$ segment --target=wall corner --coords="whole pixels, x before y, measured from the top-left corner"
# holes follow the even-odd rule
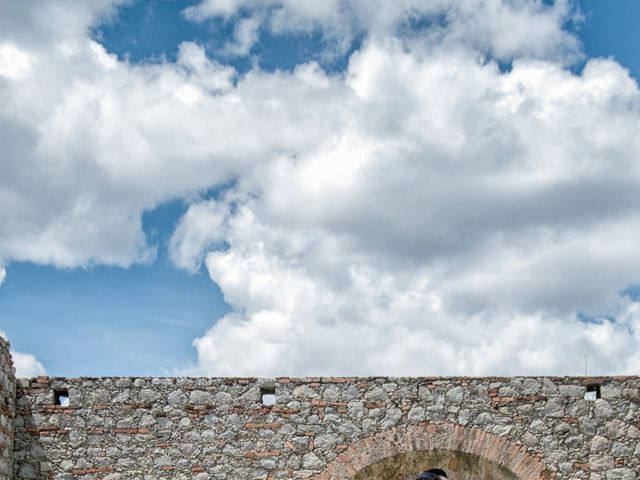
[[[14,430],[13,421],[15,416],[16,400],[16,382],[15,371],[10,351],[10,345],[8,341],[0,337],[0,480],[11,480],[13,476],[14,450]]]

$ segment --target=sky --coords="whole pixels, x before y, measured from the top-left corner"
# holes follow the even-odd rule
[[[640,373],[640,37],[640,3],[635,0],[403,0],[189,0],[38,0],[0,4],[0,334],[10,339],[19,376],[184,375],[235,376],[324,375],[582,375],[587,357],[589,375]]]

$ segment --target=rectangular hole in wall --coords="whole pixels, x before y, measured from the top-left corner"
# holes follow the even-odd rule
[[[69,394],[67,389],[57,389],[55,390],[54,391],[54,405],[68,407],[69,405]]]
[[[593,385],[587,385],[587,389],[585,393],[584,399],[592,401],[594,401],[599,398],[600,398],[601,394],[600,389],[600,385],[596,384],[591,384]]]
[[[266,406],[274,405],[276,402],[275,387],[264,387],[260,389],[261,395],[261,403]]]

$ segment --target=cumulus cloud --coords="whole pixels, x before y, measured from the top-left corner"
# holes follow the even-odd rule
[[[38,361],[36,357],[30,354],[11,350],[10,353],[12,357],[17,377],[22,378],[34,377],[41,375],[46,375],[46,371],[42,363]],[[7,339],[7,335],[4,331],[0,331],[0,337]]]
[[[246,54],[250,51],[249,42],[255,43],[258,39],[258,26],[274,35],[320,32],[328,49],[338,54],[346,52],[357,37],[365,36],[381,39],[391,35],[413,37],[415,25],[426,24],[430,26],[428,33],[421,31],[420,39],[436,48],[465,46],[503,60],[521,56],[575,60],[579,55],[579,41],[564,29],[566,23],[578,21],[579,15],[569,0],[558,0],[549,6],[541,0],[467,0],[456,2],[445,0],[410,0],[399,2],[380,0],[330,0],[319,2],[312,0],[204,0],[184,10],[184,15],[190,20],[202,22],[212,18],[234,19],[241,18],[239,25],[250,20],[252,36],[243,35],[243,48],[237,51]]]
[[[469,55],[419,55],[393,43],[370,43],[352,57],[346,77],[352,96],[343,106],[349,113],[340,139],[303,156],[283,158],[245,175],[227,201],[225,240],[229,246],[206,254],[206,267],[234,310],[195,342],[200,361],[198,371],[210,374],[341,374],[456,374],[581,373],[585,354],[590,357],[591,373],[632,373],[638,370],[638,303],[619,292],[638,279],[637,240],[640,229],[639,164],[640,91],[628,72],[610,60],[592,60],[578,76],[556,63],[519,59],[509,73]],[[207,204],[195,204],[188,213],[196,237],[198,222],[192,216]]]
[[[46,371],[43,365],[38,361],[36,357],[30,354],[13,351],[11,353],[16,371],[16,376],[20,378],[28,378],[42,375],[46,375]]]
[[[234,70],[206,57],[203,48],[193,43],[182,43],[176,62],[156,65],[132,65],[119,61],[99,44],[84,35],[70,41],[66,35],[46,47],[16,46],[39,66],[20,81],[0,81],[0,96],[4,102],[0,114],[0,140],[4,147],[0,185],[2,204],[11,207],[0,210],[0,261],[20,260],[71,267],[93,264],[125,265],[153,260],[156,251],[142,233],[141,213],[167,200],[191,194],[243,174],[252,165],[278,152],[306,150],[322,139],[336,119],[333,111],[324,105],[324,96],[339,97],[341,87],[311,65],[303,66],[291,75],[253,72],[238,80]],[[24,15],[40,15],[36,7],[25,7]],[[304,103],[311,110],[302,112],[297,106]]]
[[[256,375],[334,373],[419,374],[580,373],[586,353],[594,373],[627,373],[639,370],[638,301],[619,293],[638,280],[637,239],[640,233],[640,91],[626,70],[611,60],[591,59],[579,75],[565,66],[580,55],[577,39],[562,28],[573,14],[568,2],[481,0],[401,2],[206,1],[186,11],[188,17],[201,22],[215,15],[236,23],[235,54],[247,53],[264,28],[276,34],[320,30],[331,48],[342,48],[358,36],[365,37],[343,73],[329,74],[313,62],[271,73],[253,69],[243,75],[210,57],[195,42],[182,43],[175,62],[132,64],[118,59],[88,35],[89,28],[114,13],[114,2],[80,3],[74,20],[63,19],[74,2],[30,2],[0,6],[2,56],[0,60],[0,142],[3,146],[0,215],[0,263],[21,260],[70,267],[97,264],[126,265],[153,260],[155,252],[142,231],[141,214],[170,199],[196,197],[212,187],[226,187],[215,199],[195,200],[177,226],[168,248],[174,265],[195,273],[203,264],[233,310],[194,342],[199,358],[191,373]],[[41,22],[42,8],[68,28]],[[511,61],[510,71],[502,71],[494,59]]]

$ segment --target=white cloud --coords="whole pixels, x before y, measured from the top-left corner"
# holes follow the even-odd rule
[[[42,375],[46,375],[46,371],[43,365],[38,361],[36,357],[30,354],[20,352],[12,351],[11,354],[13,358],[15,369],[16,367],[16,376],[19,378],[25,378],[34,377]]]
[[[256,18],[251,17],[239,20],[234,30],[234,37],[233,42],[228,43],[223,47],[223,52],[233,56],[245,56],[249,54],[252,48],[259,38],[260,21]]]
[[[19,378],[24,378],[33,377],[41,375],[46,375],[46,371],[42,363],[38,361],[36,357],[30,354],[14,351],[16,350],[11,350],[10,352],[16,372],[16,376]],[[0,336],[6,340],[8,338],[5,332],[0,330]]]
[[[30,56],[9,44],[0,44],[0,76],[13,80],[21,80],[28,74],[32,67],[32,60]]]
[[[171,259],[179,267],[195,272],[203,261],[233,311],[195,341],[199,361],[192,372],[212,374],[415,373],[580,373],[585,353],[595,373],[638,372],[638,303],[618,293],[638,278],[637,239],[640,233],[640,92],[626,71],[612,60],[591,60],[579,76],[563,66],[579,55],[577,39],[561,28],[572,14],[565,1],[546,8],[540,1],[390,2],[332,2],[272,1],[267,11],[248,1],[208,2],[188,11],[193,19],[219,14],[235,22],[244,8],[263,23],[238,27],[238,54],[249,51],[260,28],[297,33],[320,28],[333,47],[343,45],[360,33],[366,37],[344,73],[329,75],[314,63],[301,64],[293,72],[252,70],[243,76],[207,56],[202,46],[184,42],[175,63],[135,64],[120,61],[88,36],[89,27],[113,12],[113,4],[79,2],[73,20],[64,15],[76,4],[70,1],[0,5],[0,45],[9,44],[31,61],[24,74],[0,78],[0,163],[0,263],[21,260],[70,267],[97,264],[128,265],[153,259],[155,252],[142,231],[141,213],[173,198],[191,198],[214,186],[230,186],[217,200],[193,202],[169,242]],[[426,17],[446,20],[419,34],[401,26]],[[502,72],[490,57],[514,60],[510,72]],[[49,21],[41,23],[41,9],[46,9]],[[591,321],[577,320],[578,311]]]
[[[6,271],[4,267],[0,267],[0,287],[4,281],[4,280],[6,277]]]
[[[581,374],[584,354],[590,357],[591,373],[632,373],[638,370],[638,304],[618,292],[637,280],[640,263],[634,253],[640,229],[640,176],[638,131],[640,93],[634,81],[614,61],[594,60],[579,77],[552,63],[521,59],[508,74],[465,54],[418,56],[396,44],[370,44],[352,58],[346,81],[354,95],[344,107],[351,113],[338,140],[301,156],[285,158],[248,173],[228,198],[225,239],[229,247],[207,254],[206,266],[234,311],[194,342],[200,358],[195,372],[210,374],[524,374]],[[579,319],[579,312],[593,319]]]
[[[193,273],[200,269],[205,251],[214,247],[216,243],[224,241],[225,235],[225,212],[221,210],[221,205],[214,201],[192,204],[181,219],[172,236],[169,247],[171,261],[177,266]]]
[[[516,251],[520,262],[464,267],[444,275],[435,268],[400,263],[374,267],[369,266],[379,258],[363,258],[350,242],[303,228],[278,230],[258,224],[252,212],[244,211],[232,220],[231,248],[208,254],[207,265],[212,279],[219,285],[233,311],[195,342],[200,366],[191,373],[215,375],[412,374],[416,375],[457,374],[581,374],[583,355],[589,355],[592,373],[634,373],[638,367],[638,304],[616,297],[605,278],[596,278],[603,263],[632,279],[638,263],[627,267],[602,258],[589,258],[587,249],[576,243],[571,257],[554,265],[555,254],[544,259],[548,265],[537,266],[537,256],[546,257],[541,245],[530,258],[524,249]],[[599,320],[590,325],[578,321],[572,308],[598,301],[611,302],[604,314],[616,316],[617,321]],[[609,246],[613,250],[622,245],[628,251],[634,248],[628,237]],[[480,258],[487,263],[501,256],[497,251],[486,251]],[[580,281],[595,281],[600,283],[582,291]],[[552,278],[555,270],[561,278]]]
[[[571,62],[579,56],[579,41],[564,29],[565,23],[578,20],[579,16],[569,0],[558,0],[549,6],[540,0],[468,0],[453,2],[446,0],[411,0],[400,2],[384,0],[329,0],[320,2],[312,0],[203,0],[183,12],[188,19],[199,22],[212,18],[232,19],[247,15],[251,24],[252,37],[244,37],[249,42],[236,52],[250,53],[249,46],[256,42],[257,22],[273,34],[319,31],[323,36],[329,49],[336,49],[343,54],[358,36],[365,34],[378,40],[393,35],[413,37],[409,24],[423,22],[432,24],[430,32],[421,35],[422,40],[426,40],[430,48],[435,44],[439,47],[465,46],[504,60],[522,56],[562,59]]]
[[[22,260],[68,267],[99,263],[125,266],[154,259],[155,248],[147,243],[141,224],[141,213],[169,199],[189,195],[240,175],[251,166],[282,151],[295,152],[321,142],[330,126],[337,121],[332,110],[324,105],[324,95],[339,97],[345,88],[311,65],[291,75],[254,72],[236,81],[236,71],[207,58],[202,48],[192,43],[181,44],[177,63],[135,66],[118,61],[100,45],[86,38],[71,45],[65,37],[61,45],[54,43],[43,50],[35,47],[28,54],[37,59],[39,74],[18,82],[0,83],[3,107],[0,111],[0,140],[4,146],[0,195],[4,207],[0,212],[0,261]],[[300,111],[297,106],[304,102],[311,108],[309,112]]]

